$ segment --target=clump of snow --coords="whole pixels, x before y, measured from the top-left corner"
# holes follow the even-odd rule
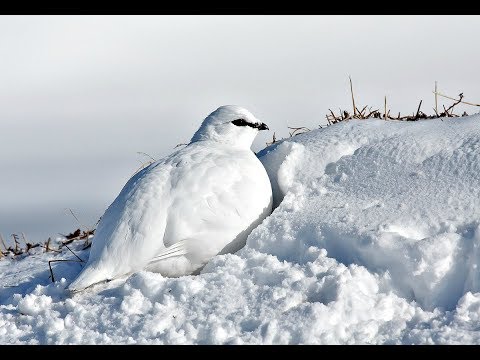
[[[273,145],[258,154],[271,179],[276,210],[251,233],[244,248],[238,252],[215,257],[198,276],[168,278],[144,271],[71,296],[64,289],[81,269],[80,263],[55,262],[54,269],[58,282],[50,283],[47,260],[55,258],[75,258],[70,254],[35,254],[20,260],[3,259],[0,264],[0,343],[189,343],[214,344],[329,343],[334,344],[373,343],[480,343],[480,186],[480,116],[407,122],[373,120],[349,121],[299,135]],[[86,260],[89,250],[73,249]]]

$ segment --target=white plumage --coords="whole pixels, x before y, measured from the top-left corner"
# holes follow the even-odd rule
[[[94,237],[88,262],[74,282],[68,288],[73,291],[79,291],[99,282],[109,280],[144,269],[160,273],[167,276],[178,276],[197,273],[214,256],[220,253],[233,252],[244,246],[248,233],[272,212],[272,190],[266,171],[249,147],[259,130],[269,129],[266,125],[257,120],[249,111],[238,106],[228,105],[217,109],[205,119],[186,147],[148,166],[130,179],[102,217]]]

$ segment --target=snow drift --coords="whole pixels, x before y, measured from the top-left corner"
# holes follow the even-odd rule
[[[246,247],[238,252],[215,257],[198,276],[166,278],[154,273],[140,272],[125,280],[117,280],[71,297],[64,289],[80,270],[79,263],[57,263],[53,270],[60,281],[50,284],[47,260],[55,258],[74,258],[66,253],[55,255],[38,253],[19,260],[7,259],[0,261],[0,343],[206,343],[223,344],[270,343],[480,343],[480,193],[480,115],[467,117],[405,122],[374,120],[355,120],[302,134],[270,146],[258,154],[270,177],[274,194],[275,211],[249,235]],[[79,257],[88,258],[86,251],[78,251]]]

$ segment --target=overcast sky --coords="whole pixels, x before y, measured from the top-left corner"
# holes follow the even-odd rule
[[[275,131],[278,139],[289,134],[286,126],[306,126],[312,129],[323,123],[328,109],[350,108],[348,76],[352,76],[358,104],[382,108],[385,94],[392,112],[412,113],[423,98],[422,110],[431,114],[434,101],[432,91],[436,79],[442,92],[455,96],[463,92],[467,101],[480,102],[480,48],[476,39],[480,28],[480,16],[0,16],[0,232],[6,238],[13,232],[24,232],[30,240],[37,241],[60,232],[69,232],[77,227],[75,220],[64,211],[70,207],[85,225],[92,226],[119,192],[126,181],[148,158],[136,152],[145,152],[158,159],[169,154],[176,144],[187,142],[205,117],[220,105],[237,104],[247,108],[270,127],[271,132],[262,132],[254,143],[253,150],[260,150]],[[464,108],[469,112],[476,112],[477,108]]]

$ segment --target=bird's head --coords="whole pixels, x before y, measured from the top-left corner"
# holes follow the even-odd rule
[[[247,110],[239,106],[233,105],[226,105],[220,107],[206,117],[200,127],[193,136],[191,140],[192,143],[197,141],[208,140],[224,143],[234,146],[245,148],[250,148],[256,135],[262,130],[269,130],[268,126],[260,121],[252,114]]]

